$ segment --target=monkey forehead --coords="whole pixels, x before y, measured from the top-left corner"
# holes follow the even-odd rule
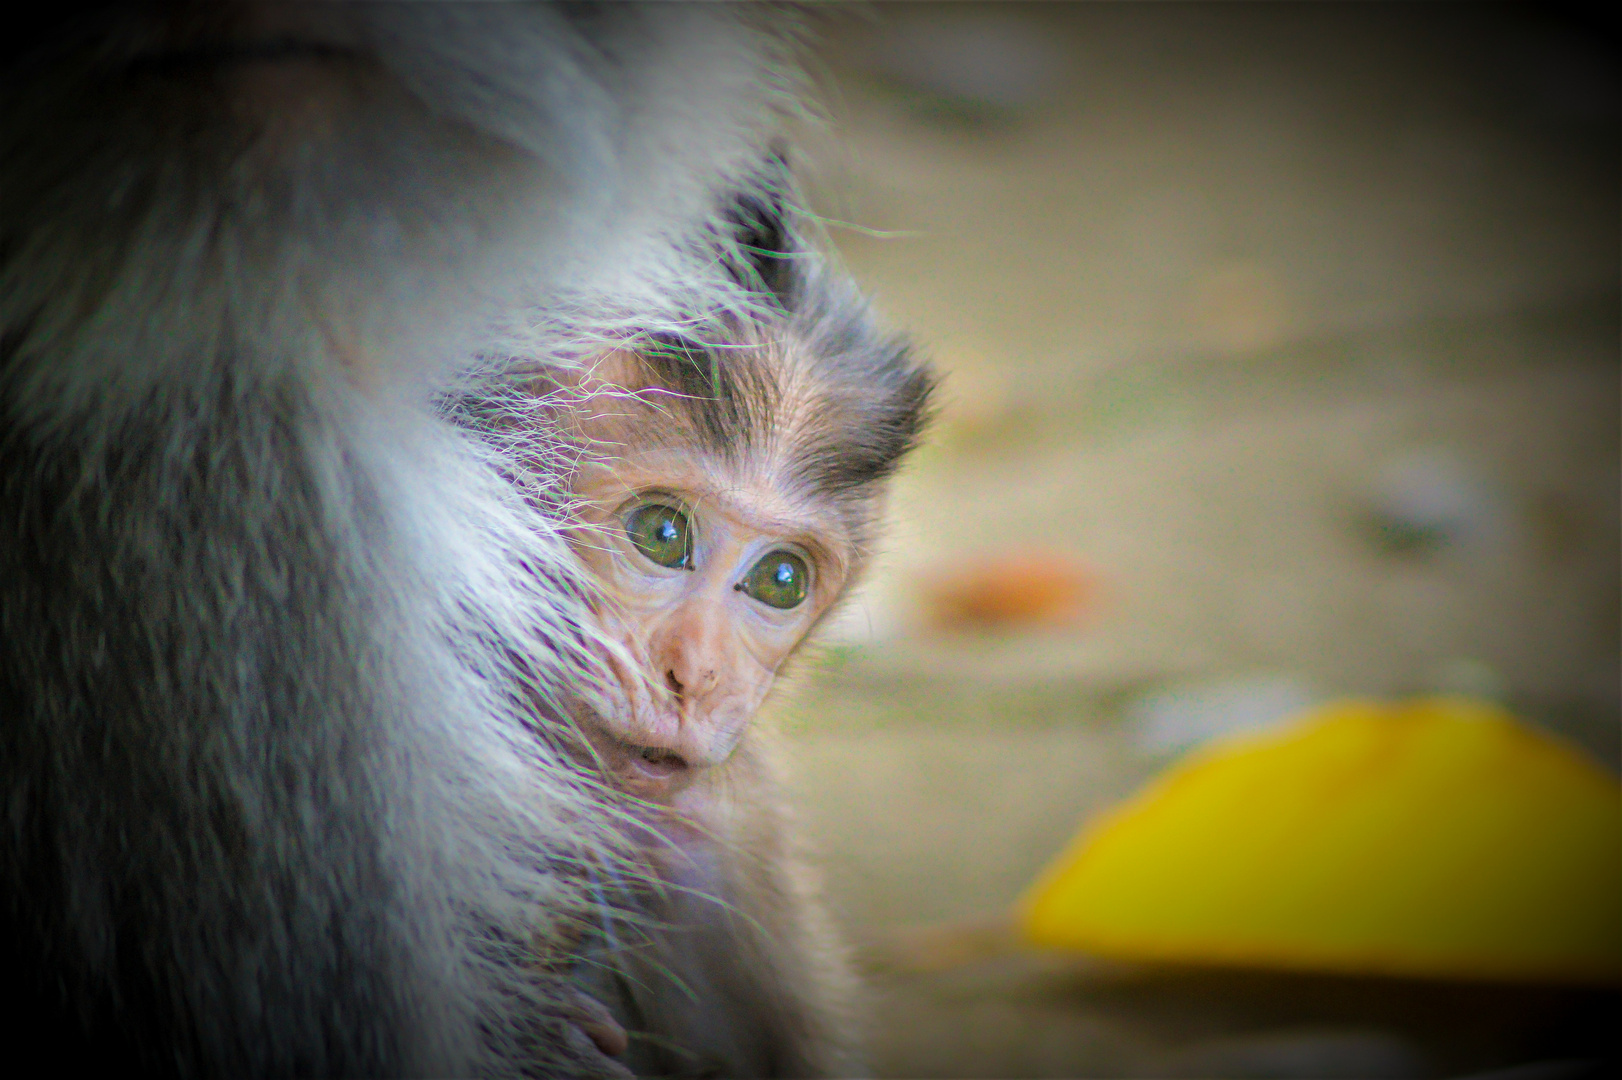
[[[633,349],[617,348],[608,351],[592,359],[578,371],[579,384],[583,387],[596,389],[611,394],[615,392],[626,393],[647,385],[648,371],[647,366]]]
[[[828,359],[813,357],[804,342],[792,340],[730,345],[710,357],[713,363],[701,389],[661,378],[645,357],[631,350],[611,350],[571,377],[568,389],[575,430],[608,454],[633,448],[664,447],[769,472],[778,487],[821,487],[816,499],[863,502],[909,447],[918,425],[918,402],[898,402],[895,388],[873,385],[872,372],[824,370]],[[705,357],[699,346],[687,346],[688,359]],[[853,467],[829,476],[830,462]],[[892,428],[905,429],[882,447]]]
[[[771,400],[747,411],[749,423],[727,426],[724,433],[700,416],[703,404],[667,387],[597,379],[601,366],[576,388],[570,423],[584,453],[574,492],[611,510],[639,490],[665,489],[693,504],[724,508],[734,520],[762,534],[796,539],[848,570],[860,563],[881,514],[885,492],[882,477],[858,466],[876,426],[859,411],[840,408],[839,396],[787,363],[773,381]],[[634,357],[614,363],[637,364]],[[607,370],[623,377],[625,368]]]
[[[610,349],[577,368],[549,371],[536,385],[552,395],[554,401],[569,412],[572,425],[584,437],[613,445],[646,445],[693,441],[691,415],[698,403],[687,394],[660,381],[645,359],[633,349]]]

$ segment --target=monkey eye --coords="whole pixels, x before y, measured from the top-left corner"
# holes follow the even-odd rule
[[[655,564],[669,568],[692,569],[693,543],[691,524],[687,514],[679,508],[661,503],[645,503],[630,511],[624,519],[625,528],[628,536],[638,551]]]
[[[810,574],[806,562],[799,556],[791,552],[779,549],[770,552],[758,561],[735,587],[753,598],[774,608],[791,609],[802,603],[807,595]]]

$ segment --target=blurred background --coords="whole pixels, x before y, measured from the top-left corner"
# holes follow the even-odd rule
[[[1586,9],[1379,5],[887,5],[818,23],[823,115],[796,164],[839,252],[891,323],[908,331],[947,376],[937,426],[898,484],[886,551],[780,708],[798,804],[838,917],[874,975],[874,1063],[879,1076],[1447,1076],[1614,1050],[1620,1004],[1614,991],[1116,966],[1011,948],[998,920],[1082,823],[1204,738],[1266,724],[1333,696],[1460,692],[1495,699],[1619,767],[1619,575],[1619,95],[1615,33]]]

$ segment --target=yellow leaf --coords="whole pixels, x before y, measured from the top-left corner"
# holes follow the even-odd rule
[[[1563,742],[1522,724],[1494,705],[1461,698],[1433,698],[1397,705],[1352,701],[1325,706],[1280,729],[1213,743],[1165,772],[1136,796],[1091,823],[1035,883],[1018,905],[1022,930],[1028,942],[1129,959],[1427,977],[1602,984],[1622,981],[1622,789],[1612,774]]]

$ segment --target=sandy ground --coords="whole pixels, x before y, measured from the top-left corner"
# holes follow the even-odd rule
[[[1088,814],[1125,795],[1167,760],[1167,745],[1145,740],[1146,702],[1169,687],[1196,704],[1234,691],[1282,698],[1460,689],[1495,696],[1618,765],[1619,613],[1618,131],[1615,53],[1592,49],[1568,22],[1500,20],[1470,8],[1067,6],[885,7],[831,31],[822,48],[828,117],[801,164],[840,251],[891,321],[910,330],[949,376],[936,435],[899,484],[889,549],[784,708],[798,800],[840,919],[876,968],[874,1063],[882,1076],[1318,1075],[1445,1076],[1606,1050],[1616,995],[1538,988],[1135,969],[991,948],[962,962],[907,929],[996,919]],[[929,584],[953,568],[1029,544],[1079,559],[1101,583],[1083,619],[1073,626],[942,630],[927,621]],[[1424,542],[1398,544],[1380,523],[1415,517]]]

